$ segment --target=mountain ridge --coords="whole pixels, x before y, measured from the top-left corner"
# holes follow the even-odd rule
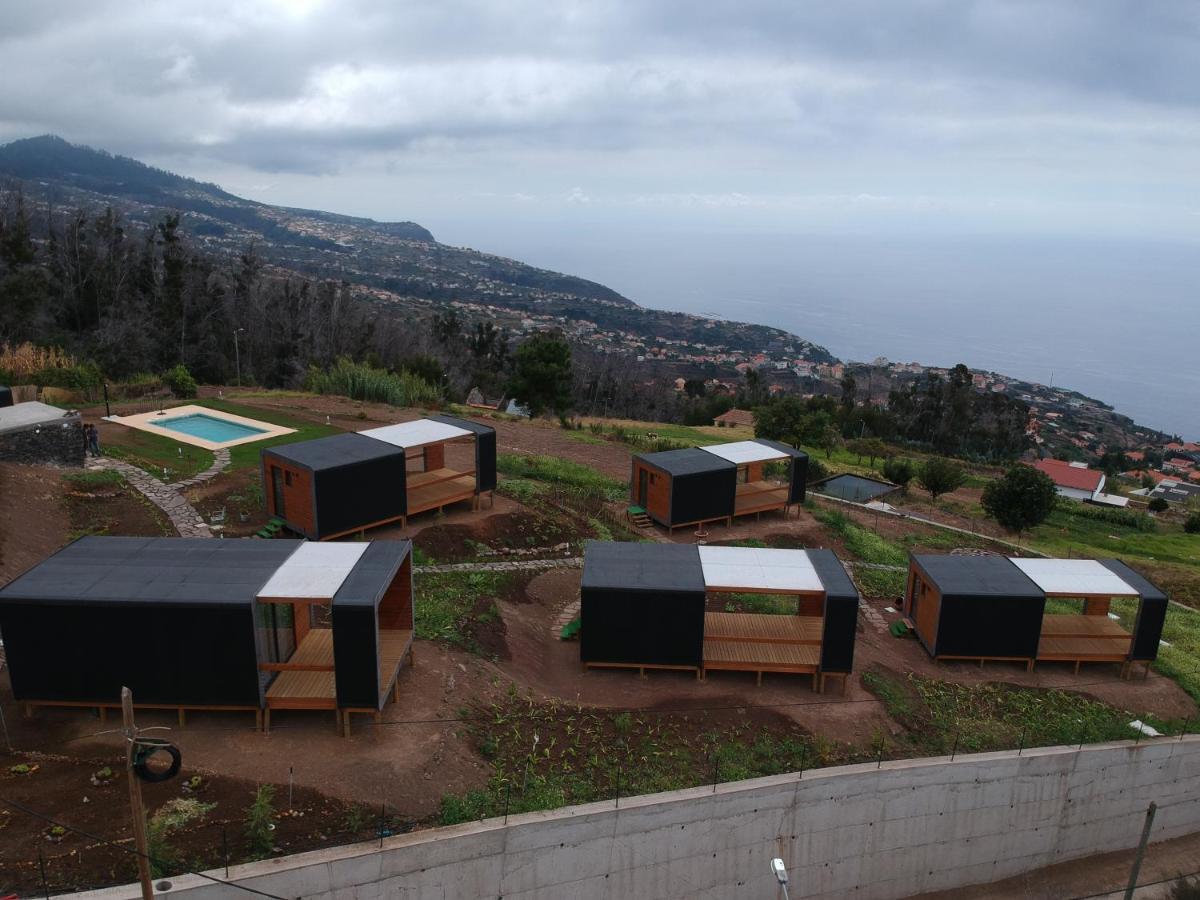
[[[778,328],[751,323],[733,322],[645,308],[607,286],[579,277],[536,267],[504,256],[439,243],[429,231],[415,222],[384,222],[320,210],[275,206],[236,196],[215,185],[149,166],[136,160],[46,135],[0,145],[0,175],[25,181],[31,194],[39,194],[56,205],[112,206],[132,222],[150,228],[167,213],[180,212],[181,226],[209,250],[235,256],[252,242],[269,262],[305,275],[353,281],[367,288],[441,305],[458,302],[484,310],[494,308],[565,322],[585,322],[599,330],[690,343],[707,343],[744,353],[771,347],[796,347],[796,355],[823,363],[837,360],[826,348]]]

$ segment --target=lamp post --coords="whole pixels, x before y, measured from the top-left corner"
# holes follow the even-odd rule
[[[238,339],[238,334],[244,332],[244,328],[239,327],[233,331],[233,333],[235,344],[235,353],[236,375],[237,385],[241,387],[240,366],[240,353]]]

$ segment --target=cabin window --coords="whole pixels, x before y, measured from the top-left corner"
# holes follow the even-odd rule
[[[651,473],[649,476],[649,482],[652,484],[656,484],[657,479],[655,474]]]
[[[285,470],[285,484],[288,488],[292,486],[292,472]]]
[[[738,483],[744,484],[749,483],[749,466],[745,467],[739,467],[737,478]]]

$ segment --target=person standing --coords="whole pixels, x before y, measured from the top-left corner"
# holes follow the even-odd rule
[[[99,457],[101,455],[100,451],[98,427],[93,424],[87,425],[88,433],[88,446],[93,456]]]

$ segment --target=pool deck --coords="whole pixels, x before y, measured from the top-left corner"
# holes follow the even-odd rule
[[[296,430],[194,404],[187,404],[150,412],[127,416],[109,416],[104,420],[162,436],[208,450],[217,450],[292,433]],[[164,419],[198,414],[257,429],[262,432],[232,440],[221,442],[210,441],[199,437],[162,427],[156,424]]]

